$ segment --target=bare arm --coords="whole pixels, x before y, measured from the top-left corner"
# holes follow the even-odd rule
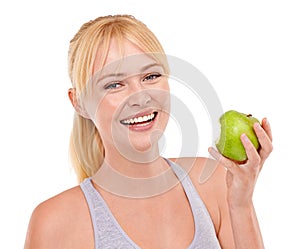
[[[237,249],[245,248],[249,249],[251,248],[255,248],[259,249],[264,247],[262,236],[259,228],[259,224],[256,215],[254,207],[251,203],[249,206],[241,208],[229,207],[232,226],[233,235]]]
[[[48,207],[44,204],[41,204],[35,209],[31,217],[28,228],[24,249],[51,248],[58,248],[56,242],[59,240],[60,236],[57,230],[53,224],[55,220],[55,217],[51,217],[51,210],[48,211]]]

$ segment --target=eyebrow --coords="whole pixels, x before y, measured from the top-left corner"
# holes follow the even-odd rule
[[[122,77],[126,75],[125,73],[110,73],[99,77],[98,82],[110,77]],[[157,63],[152,63],[147,65],[146,65],[140,68],[140,72],[143,72],[148,69],[153,67],[158,66],[162,68],[164,67],[161,64]]]
[[[112,73],[104,75],[97,80],[100,81],[106,78],[113,77],[121,77],[126,75],[123,73]]]
[[[143,67],[142,67],[140,71],[142,72],[152,67],[158,66],[163,68],[163,66],[159,63],[152,63],[148,65],[147,65]]]

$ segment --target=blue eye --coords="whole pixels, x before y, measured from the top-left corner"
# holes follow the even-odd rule
[[[105,86],[104,89],[116,89],[122,86],[119,82],[114,82],[112,83],[111,83]]]
[[[146,81],[152,81],[162,76],[160,75],[162,74],[156,73],[152,74],[150,74],[146,76],[143,80]]]

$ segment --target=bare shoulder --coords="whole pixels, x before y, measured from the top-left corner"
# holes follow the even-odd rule
[[[175,158],[169,159],[178,164],[187,171],[189,175],[196,187],[208,187],[206,186],[212,187],[216,190],[217,186],[222,188],[218,190],[224,190],[225,181],[226,171],[224,167],[219,164],[216,160],[208,158],[202,157],[184,157],[180,158]],[[225,185],[225,190],[227,189]]]
[[[91,226],[88,208],[83,194],[79,186],[77,186],[61,193],[39,204],[34,210],[30,219],[25,245],[25,248],[65,248],[67,247],[78,248],[74,246],[75,243],[80,244],[82,243],[81,237],[85,235],[89,237]],[[81,236],[76,236],[78,234]]]
[[[50,225],[58,221],[64,220],[68,218],[65,214],[66,211],[71,215],[73,211],[79,208],[84,202],[84,197],[82,192],[79,186],[76,186],[61,193],[39,204],[34,210],[32,215],[31,220],[37,221],[37,222],[41,220],[40,217],[43,217],[43,220],[49,219]]]

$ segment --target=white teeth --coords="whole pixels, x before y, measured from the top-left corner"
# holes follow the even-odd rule
[[[122,120],[121,123],[125,124],[129,125],[127,124],[132,124],[146,122],[152,120],[155,116],[154,112],[153,114],[152,112],[151,114],[143,116],[133,118],[125,120]]]

